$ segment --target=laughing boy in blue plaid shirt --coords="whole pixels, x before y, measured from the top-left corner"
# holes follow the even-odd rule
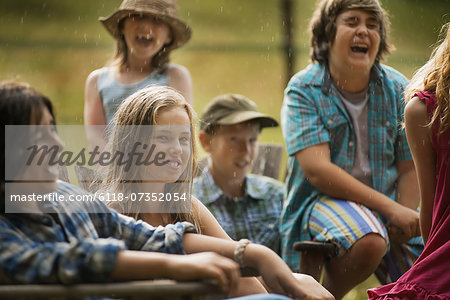
[[[324,285],[337,299],[341,299],[347,292],[374,272],[390,246],[400,245],[399,252],[387,259],[390,277],[394,280],[410,267],[422,249],[420,238],[414,238],[420,235],[417,208],[419,200],[418,186],[414,167],[404,132],[401,128],[404,106],[402,99],[407,79],[397,71],[380,63],[381,58],[390,51],[386,38],[388,21],[385,13],[377,0],[321,0],[311,21],[312,45],[312,64],[292,77],[286,89],[281,114],[283,132],[289,155],[287,185],[287,202],[283,211],[281,227],[283,259],[294,269],[299,269],[298,253],[293,250],[293,243],[302,240],[330,241],[336,245],[337,255],[328,262],[325,269]],[[400,247],[410,241],[409,247]]]
[[[276,120],[257,111],[256,103],[241,95],[235,94],[226,94],[214,98],[205,108],[202,116],[199,137],[202,146],[210,155],[209,165],[200,176],[194,179],[193,194],[205,204],[231,238],[237,240],[245,238],[268,247],[279,253],[280,246],[279,221],[282,206],[284,187],[282,183],[274,179],[259,175],[247,174],[251,169],[252,162],[257,156],[259,134],[262,128],[278,126]]]

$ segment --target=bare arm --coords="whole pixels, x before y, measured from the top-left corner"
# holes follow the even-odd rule
[[[183,66],[174,64],[170,64],[168,74],[169,74],[168,83],[169,86],[179,91],[184,97],[189,104],[193,105],[193,95],[192,80],[188,69]]]
[[[224,230],[212,214],[205,205],[196,198],[192,196],[192,203],[194,210],[197,214],[196,218],[199,222],[202,232],[202,234],[219,238],[230,240],[232,240]]]
[[[397,202],[404,206],[416,211],[419,204],[419,191],[416,174],[413,161],[400,161],[396,164],[399,177],[398,176],[397,195]],[[392,242],[405,243],[412,238],[420,235],[419,217],[417,213],[417,221],[410,224],[410,234],[409,234],[397,226],[391,226],[394,224],[389,224],[388,228],[389,236]]]
[[[405,109],[405,117],[406,135],[413,157],[417,174],[419,185],[421,203],[420,220],[420,226],[423,239],[426,244],[430,230],[434,195],[436,183],[435,177],[436,175],[436,155],[432,145],[431,132],[430,128],[425,126],[428,122],[428,118],[425,104],[418,97],[414,97],[407,105]]]
[[[85,124],[90,125],[106,125],[106,120],[101,99],[99,93],[97,85],[98,75],[99,77],[98,70],[96,70],[89,75],[86,81],[85,90],[84,120]]]
[[[239,276],[239,269],[237,264],[232,260],[211,252],[207,252],[190,255],[175,255],[155,252],[135,251],[124,250],[118,253],[115,267],[111,274],[111,279],[116,280],[133,280],[163,278],[167,278],[179,280],[211,279],[216,280],[224,291],[228,291],[236,288],[237,283]]]
[[[232,240],[219,224],[215,218],[211,213],[199,200],[192,196],[194,209],[197,213],[197,219],[201,225],[202,234],[227,240],[232,241]],[[262,285],[256,278],[241,278],[238,285],[237,290],[233,291],[230,295],[230,297],[235,297],[259,293],[267,293],[266,289]]]
[[[86,81],[85,90],[84,118],[85,125],[106,125],[106,119],[101,98],[98,90],[97,83],[99,74],[98,71],[100,70],[96,70],[89,75]],[[92,150],[97,144],[102,150],[104,144],[105,139],[104,135],[103,126],[87,126],[87,137],[89,144]]]
[[[407,161],[399,161],[396,165],[399,176],[398,180],[397,191],[397,202],[401,204],[414,210],[417,210],[420,201],[418,184],[417,181],[417,177],[413,160]]]
[[[321,143],[301,150],[296,153],[296,158],[311,184],[324,193],[338,199],[342,199],[359,203],[383,214],[388,220],[392,224],[399,227],[410,237],[418,221],[418,216],[417,212],[394,201],[385,195],[364,184],[336,165],[331,162],[329,144],[327,143]]]
[[[256,244],[249,244],[244,251],[244,262],[245,266],[253,267],[258,270],[267,284],[273,292],[289,296],[296,299],[335,299],[329,292],[310,276],[305,275],[303,280],[297,280],[292,274],[290,269],[278,255],[270,249],[264,246]],[[206,251],[211,251],[233,259],[237,242],[214,238],[207,236],[188,233],[184,235],[183,240],[185,251],[188,253],[194,253]]]

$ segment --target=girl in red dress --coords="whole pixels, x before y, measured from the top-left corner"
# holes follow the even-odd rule
[[[449,206],[450,198],[450,22],[443,27],[445,37],[438,47],[434,50],[430,59],[414,76],[406,91],[405,96],[408,103],[405,110],[405,122],[407,138],[411,149],[419,181],[421,202],[420,223],[422,236],[425,243],[425,249],[411,269],[402,276],[394,283],[376,288],[368,291],[369,299],[450,299],[450,276],[448,272],[450,265],[450,212]]]

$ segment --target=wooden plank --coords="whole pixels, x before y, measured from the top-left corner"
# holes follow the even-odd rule
[[[132,299],[144,298],[147,299],[155,297],[162,299],[222,299],[227,296],[220,289],[216,284],[206,281],[185,281],[163,280],[147,280],[143,281],[137,281],[110,283],[101,284],[97,283],[66,285],[53,284],[7,285],[0,285],[0,299],[44,299],[53,298],[72,299],[97,296],[102,297],[132,297]]]
[[[276,144],[260,144],[259,149],[258,155],[254,162],[251,173],[261,175],[267,176],[276,179],[278,179],[281,166],[282,157],[283,153],[283,146]]]

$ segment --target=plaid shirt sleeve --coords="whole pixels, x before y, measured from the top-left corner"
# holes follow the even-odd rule
[[[293,155],[300,150],[318,144],[331,141],[329,135],[320,117],[315,99],[319,95],[313,95],[318,92],[313,89],[310,91],[307,86],[302,85],[302,84],[296,75],[290,82],[285,92],[285,96],[281,112],[282,128],[285,139],[288,154]]]
[[[54,231],[44,226],[35,229],[45,231],[39,233],[33,232],[31,227],[26,231],[19,231],[6,223],[2,223],[0,229],[0,263],[1,267],[0,276],[0,282],[29,283],[74,283],[84,281],[106,281],[114,266],[115,259],[118,251],[126,248],[122,241],[111,239],[95,239],[73,240],[69,243],[63,240],[62,231]],[[54,241],[38,241],[31,235],[52,235],[56,235]]]
[[[169,253],[183,253],[182,237],[185,231],[193,231],[191,223],[178,223],[164,227],[151,228],[151,226],[141,222],[129,222],[132,220],[123,220],[119,217],[121,224],[117,229],[116,236],[104,238],[92,238],[74,239],[69,242],[65,241],[61,231],[45,232],[43,234],[57,235],[57,241],[50,241],[46,242],[28,238],[24,231],[18,231],[11,227],[1,223],[0,246],[0,282],[29,283],[54,283],[101,282],[107,281],[114,267],[118,251],[127,249],[151,251]],[[48,228],[39,228],[45,231],[51,230]],[[29,235],[35,234],[30,230]]]
[[[72,214],[69,218],[65,218],[69,223],[69,219],[76,220],[79,228],[94,226],[95,233],[99,238],[108,239],[117,239],[123,241],[126,249],[160,252],[175,254],[180,254],[184,253],[182,241],[184,233],[189,232],[196,233],[195,226],[188,222],[180,222],[163,226],[154,227],[147,223],[140,220],[138,221],[132,218],[118,213],[114,210],[108,207],[102,201],[94,201],[86,204],[80,209],[90,212],[89,214],[82,213]],[[79,189],[68,191],[72,194],[87,193]],[[61,183],[60,192],[63,188],[67,189],[69,185],[65,183]],[[69,206],[69,210],[73,210],[73,204]]]
[[[158,252],[173,254],[185,254],[182,241],[184,233],[195,233],[196,231],[195,226],[188,222],[180,222],[163,226],[154,227],[142,221],[137,221],[132,218],[117,214],[118,227],[115,232],[110,233],[117,238],[124,241],[129,250],[138,250]]]
[[[118,251],[123,250],[139,250],[169,253],[183,253],[182,238],[185,232],[196,232],[192,224],[184,222],[169,225],[165,227],[153,227],[143,222],[118,214],[99,201],[94,201],[90,205],[96,206],[82,205],[78,206],[74,212],[74,203],[60,203],[55,207],[61,224],[57,224],[50,214],[20,214],[16,216],[0,216],[0,283],[54,283],[103,282],[109,280],[110,274],[114,267]],[[62,183],[58,189],[59,194],[76,193],[87,193],[70,184]]]

